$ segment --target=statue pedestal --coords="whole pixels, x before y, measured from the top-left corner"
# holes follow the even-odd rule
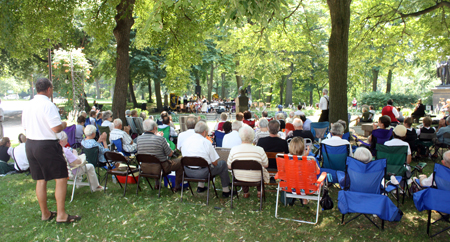
[[[439,86],[435,86],[437,87],[431,89],[431,90],[433,93],[433,105],[435,108],[438,103],[440,108],[442,106],[441,102],[445,102],[448,99],[450,99],[450,85],[443,85]]]
[[[248,109],[248,102],[249,98],[247,96],[243,95],[239,96],[241,97],[238,97],[239,102],[239,106],[236,107],[236,113],[241,112],[247,111]]]

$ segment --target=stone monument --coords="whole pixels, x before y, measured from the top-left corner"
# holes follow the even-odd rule
[[[236,113],[241,112],[247,111],[248,109],[248,102],[249,98],[246,95],[246,93],[245,88],[240,87],[239,91],[238,102],[236,104]]]
[[[441,81],[441,85],[437,86],[436,87],[431,89],[433,93],[433,107],[439,106],[439,108],[442,107],[442,102],[444,102],[448,99],[450,99],[450,58],[448,61],[444,61],[438,64],[437,67],[437,76]]]

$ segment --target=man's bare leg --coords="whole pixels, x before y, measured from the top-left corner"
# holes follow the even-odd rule
[[[41,211],[42,220],[47,220],[51,215],[51,214],[47,206],[47,181],[43,180],[37,180],[36,187],[36,194]]]
[[[66,221],[68,216],[65,211],[65,203],[67,187],[67,178],[63,178],[59,179],[55,179],[56,183],[55,192],[55,197],[57,205],[57,221],[62,222]]]

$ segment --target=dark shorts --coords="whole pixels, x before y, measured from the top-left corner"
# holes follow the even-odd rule
[[[32,179],[37,180],[43,180],[47,181],[55,179],[67,178],[68,176],[67,164],[63,154],[62,148],[57,140],[33,140],[27,139],[26,144],[26,152],[29,163]]]

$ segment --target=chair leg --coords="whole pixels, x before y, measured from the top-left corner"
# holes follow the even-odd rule
[[[123,197],[125,197],[126,193],[127,186],[128,180],[128,175],[126,175],[125,178],[125,182],[124,193]]]
[[[211,179],[210,181],[209,183],[208,181],[208,190],[210,186],[209,185],[210,182],[211,182],[213,186],[216,197],[217,199],[218,197],[217,190],[216,190],[214,182],[213,183]]]
[[[208,181],[207,185],[208,183],[207,192],[207,202],[206,204],[208,207],[209,203],[209,199],[210,185],[209,186],[210,180],[210,176],[208,176]],[[213,181],[212,184],[214,185]],[[215,191],[215,188],[214,189]]]
[[[341,224],[344,225],[344,222],[345,214],[342,214],[342,219]]]
[[[139,173],[138,178],[136,191],[136,195],[138,195],[138,194],[139,188],[138,190],[141,176]]]
[[[105,176],[105,182],[104,189],[104,193],[106,193],[106,188],[108,177],[108,173],[106,173]]]
[[[232,181],[231,196],[231,202],[230,207],[232,210],[233,206],[233,196],[235,191],[234,188],[235,188],[234,185],[234,177],[233,175]]]
[[[145,177],[147,181],[147,182],[152,190],[153,190],[153,188],[147,177]]]
[[[184,185],[183,185],[181,189],[181,197],[180,201],[182,202],[183,198]],[[184,171],[183,170],[182,180],[182,184],[184,184]],[[188,182],[189,187],[190,187],[190,183]]]
[[[427,232],[428,236],[432,237],[431,236],[430,228],[431,226],[431,210],[428,210],[428,215],[427,228]]]
[[[277,194],[276,201],[275,214],[275,218],[279,218],[277,216],[278,207],[279,197],[280,186],[280,183],[278,183]],[[285,200],[286,202],[286,197]]]
[[[173,193],[174,193],[173,188],[173,186],[169,181],[167,174],[166,176],[164,176],[165,181],[167,181],[169,187],[172,192]]]
[[[158,196],[159,199],[160,197],[161,190],[162,184],[162,178],[163,178],[160,174],[160,180],[159,178],[160,182]]]

